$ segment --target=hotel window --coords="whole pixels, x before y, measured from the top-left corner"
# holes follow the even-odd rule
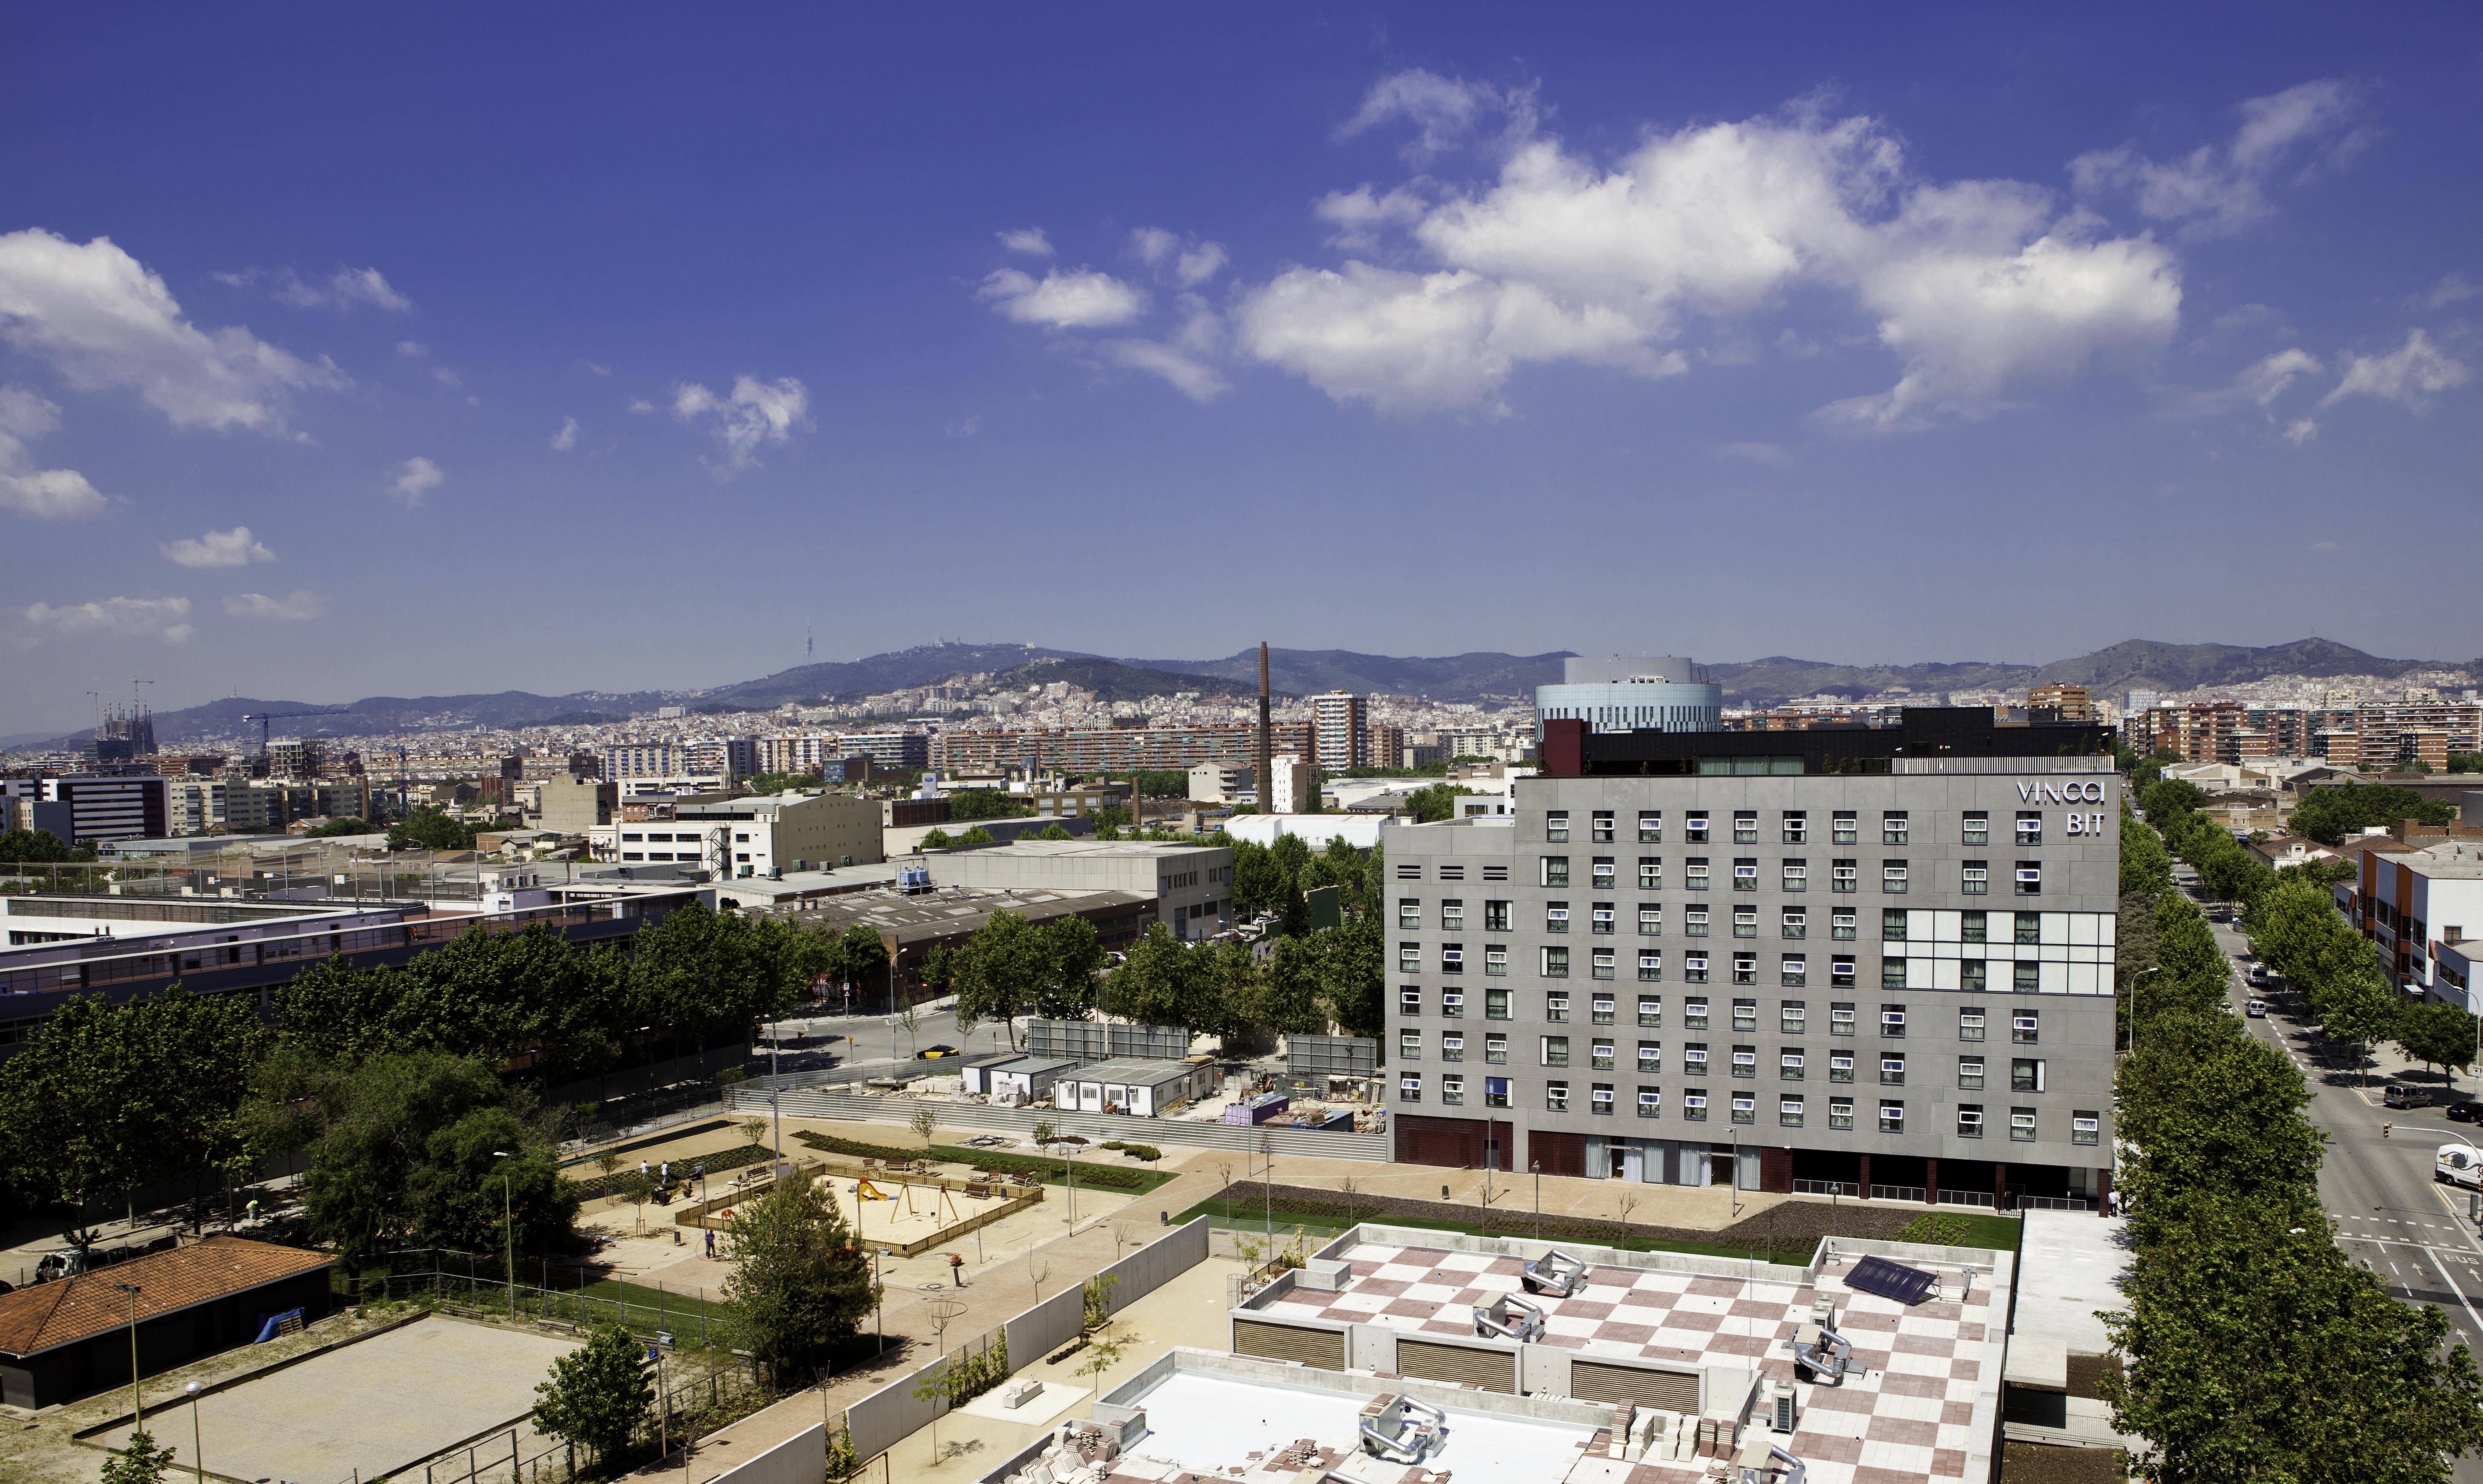
[[[1908,891],[1909,870],[1908,861],[1882,861],[1882,889],[1884,894],[1904,894]]]
[[[1753,907],[1736,907],[1734,911],[1733,937],[1741,939],[1752,939],[1756,937],[1757,919],[1757,909]]]
[[[1708,1069],[1708,1047],[1702,1043],[1686,1043],[1683,1048],[1683,1061],[1686,1074],[1704,1076]]]
[[[1441,970],[1443,974],[1453,975],[1461,974],[1463,969],[1463,952],[1461,943],[1449,942],[1441,944]]]
[[[1590,1067],[1596,1070],[1612,1070],[1615,1063],[1615,1045],[1614,1041],[1598,1039],[1590,1042]]]
[[[1730,1101],[1730,1118],[1732,1123],[1739,1125],[1755,1124],[1755,1097],[1751,1094],[1732,1094]]]
[[[1609,902],[1592,903],[1590,914],[1590,931],[1595,934],[1609,936],[1615,934],[1615,906]]]
[[[1540,857],[1540,885],[1549,888],[1565,888],[1569,883],[1569,864],[1566,857]]]
[[[2033,962],[2019,962],[2013,965],[2013,993],[2031,994],[2040,993],[2040,964]]]
[[[1488,1064],[1505,1064],[1508,1060],[1508,1037],[1505,1034],[1486,1034],[1484,1041],[1484,1061]]]
[[[1591,978],[1608,981],[1615,977],[1615,950],[1609,948],[1598,947],[1592,950],[1590,965]]]
[[[1755,1029],[1757,1018],[1757,1003],[1755,999],[1736,997],[1731,1006],[1733,1028],[1737,1031],[1749,1031]]]
[[[2041,862],[2034,861],[2019,861],[2015,875],[2016,895],[2031,895],[2042,894],[2042,875]]]
[[[1615,997],[1610,993],[1597,993],[1590,1001],[1590,1023],[1608,1025],[1615,1022]]]
[[[1907,1007],[1902,1004],[1882,1004],[1880,1020],[1883,1038],[1902,1039],[1906,1032]]]
[[[1441,996],[1442,1012],[1443,1018],[1462,1018],[1463,994],[1454,991],[1444,991]]]
[[[1709,817],[1706,811],[1690,811],[1686,816],[1685,829],[1685,839],[1687,843],[1703,844],[1709,841]]]
[[[1484,950],[1484,973],[1488,976],[1505,976],[1508,972],[1508,952],[1505,944],[1486,944]]]
[[[1485,990],[1485,1019],[1505,1020],[1510,1019],[1509,993],[1507,989],[1494,988]]]
[[[1961,890],[1962,894],[1971,895],[1988,894],[1989,862],[1982,860],[1967,860],[1961,862]]]
[[[1907,941],[1909,921],[1906,909],[1886,909],[1882,911],[1882,941],[1902,942]]]
[[[2099,1114],[2090,1110],[2079,1110],[2072,1113],[2071,1141],[2072,1145],[2094,1146],[2099,1144]]]
[[[1707,906],[1701,902],[1686,905],[1683,915],[1683,934],[1688,937],[1709,937],[1709,914]]]
[[[2016,818],[2016,841],[2020,848],[2038,847],[2042,844],[2042,816],[2041,811],[2019,810]]]
[[[1901,810],[1883,811],[1882,843],[1903,846],[1908,842],[1909,823],[1907,811]]]
[[[1960,1104],[1957,1113],[1957,1136],[1965,1139],[1980,1139],[1983,1135],[1983,1109],[1981,1104]]]
[[[1419,929],[1422,925],[1421,901],[1416,898],[1399,899],[1399,924],[1402,929]]]
[[[1402,1016],[1418,1017],[1422,1014],[1422,991],[1420,986],[1401,986],[1400,1011]]]
[[[1401,942],[1399,972],[1405,974],[1420,974],[1420,960],[1421,948],[1419,943],[1411,942]]]
[[[1614,838],[1614,810],[1596,810],[1590,814],[1590,840],[1597,843],[1611,843]]]
[[[1440,927],[1444,932],[1462,932],[1463,902],[1457,899],[1442,900]]]
[[[1642,843],[1660,843],[1662,838],[1662,811],[1641,810],[1638,816],[1638,838]]]
[[[1641,950],[1638,955],[1638,978],[1642,982],[1659,982],[1662,977],[1662,956],[1659,950]]]
[[[1781,913],[1780,937],[1786,940],[1802,940],[1806,938],[1806,913],[1803,909],[1788,908]]]
[[[1732,962],[1732,982],[1738,985],[1752,984],[1756,982],[1755,970],[1756,957],[1750,954],[1734,954]]]
[[[2034,1142],[2037,1138],[2037,1111],[2032,1107],[2013,1107],[2011,1111],[2011,1138],[2013,1142]]]
[[[1660,1117],[1661,1101],[1661,1088],[1641,1086],[1638,1090],[1638,1117],[1650,1119]]]
[[[1830,961],[1830,988],[1854,989],[1856,982],[1856,961],[1844,958],[1837,958]]]
[[[1807,871],[1806,861],[1799,859],[1788,859],[1781,861],[1781,878],[1782,889],[1787,892],[1799,892],[1806,890]]]
[[[1735,1046],[1732,1050],[1732,1064],[1731,1074],[1738,1078],[1755,1078],[1756,1056],[1755,1047],[1747,1046]]]
[[[620,837],[623,842],[631,843],[643,843],[643,834],[627,834],[624,833]]]
[[[1546,933],[1567,934],[1570,914],[1569,904],[1565,901],[1552,901],[1546,903],[1546,920],[1545,929]]]
[[[1780,1051],[1779,1064],[1779,1080],[1798,1081],[1804,1079],[1805,1052],[1795,1048],[1785,1048]]]
[[[1804,1101],[1801,1097],[1779,1097],[1779,1126],[1802,1127],[1804,1117]]]
[[[1856,843],[1858,827],[1856,811],[1849,810],[1836,810],[1831,815],[1831,843],[1850,844]]]
[[[1879,1130],[1884,1133],[1902,1133],[1904,1124],[1904,1104],[1901,1100],[1883,1100],[1880,1101],[1879,1120]]]
[[[1547,1036],[1540,1037],[1540,1048],[1541,1064],[1547,1067],[1566,1067],[1569,1061],[1569,1039],[1565,1036]]]
[[[2015,920],[2015,941],[2021,945],[2039,945],[2041,941],[2042,914],[2033,912],[2018,912],[2014,914]]]
[[[2011,1066],[2011,1087],[2013,1091],[2040,1093],[2045,1091],[2045,1063],[2042,1059],[2023,1058],[2013,1058]]]
[[[1564,1114],[1568,1110],[1569,1089],[1567,1080],[1548,1080],[1546,1084],[1546,1111]]]
[[[1461,1105],[1464,1100],[1464,1077],[1455,1075],[1445,1075],[1440,1081],[1440,1101],[1445,1104]]]
[[[1806,812],[1800,810],[1786,810],[1781,813],[1782,842],[1796,844],[1806,844],[1807,835]]]
[[[1962,815],[1962,843],[1968,846],[1981,846],[1989,843],[1989,815],[1987,810],[1968,810]]]
[[[1640,1073],[1654,1073],[1661,1072],[1661,1042],[1642,1040],[1637,1045],[1637,1066]]]
[[[1830,1129],[1851,1130],[1854,1126],[1854,1106],[1852,1099],[1839,1099],[1831,1098],[1829,1101],[1829,1126]]]
[[[1484,931],[1489,932],[1510,932],[1510,901],[1488,901],[1484,902]]]
[[[1612,1084],[1596,1083],[1591,1085],[1589,1112],[1595,1115],[1611,1115],[1614,1111],[1615,1091]]]
[[[1962,1006],[1959,1012],[1959,1039],[1962,1042],[1980,1043],[1986,1039],[1986,1016],[1983,1006]]]
[[[1856,861],[1849,859],[1841,859],[1831,861],[1831,891],[1837,893],[1854,893],[1858,891],[1858,866]]]
[[[1988,913],[1980,910],[1961,913],[1961,940],[1965,942],[1980,943],[1987,941]]]
[[[1758,864],[1755,858],[1736,858],[1733,867],[1733,889],[1755,892],[1758,887]]]
[[[1545,996],[1544,1020],[1556,1023],[1564,1023],[1569,1020],[1570,995],[1564,991],[1547,993]]]
[[[1856,1006],[1851,1002],[1832,1002],[1830,1008],[1830,1020],[1829,1033],[1834,1036],[1853,1037],[1856,1030]]]
[[[1546,946],[1541,949],[1541,975],[1545,977],[1567,977],[1569,972],[1569,949],[1564,946]]]
[[[1641,994],[1638,998],[1638,1023],[1643,1027],[1660,1027],[1662,1023],[1662,999],[1660,995]]]
[[[1642,891],[1653,891],[1662,889],[1661,871],[1661,858],[1639,858],[1639,888]]]
[[[1484,1082],[1484,1102],[1487,1107],[1510,1107],[1509,1082],[1508,1078],[1485,1077]]]
[[[1831,911],[1831,941],[1852,941],[1856,940],[1856,912],[1852,909],[1839,909]]]
[[[1882,1055],[1880,1064],[1880,1082],[1883,1085],[1903,1085],[1905,1081],[1905,1060],[1902,1054],[1890,1053]]]
[[[1662,912],[1658,904],[1640,904],[1638,911],[1638,929],[1640,936],[1661,936]]]
[[[1705,893],[1709,887],[1709,862],[1707,858],[1693,857],[1685,859],[1685,890],[1696,893]]]
[[[1705,1030],[1709,1023],[1709,1000],[1703,996],[1685,998],[1683,1012],[1685,1029]]]
[[[1408,1073],[1402,1076],[1400,1082],[1400,1095],[1401,1100],[1411,1102],[1421,1101],[1422,1078],[1419,1073]]]
[[[1958,1085],[1962,1090],[1980,1090],[1985,1086],[1986,1063],[1982,1056],[1961,1056],[1958,1065]]]
[[[1707,1098],[1704,1088],[1696,1089],[1686,1089],[1683,1098],[1683,1118],[1689,1121],[1703,1122],[1707,1120]]]
[[[1590,860],[1590,878],[1592,889],[1609,891],[1615,888],[1615,859],[1607,857],[1597,857]]]
[[[1569,810],[1549,810],[1546,816],[1546,839],[1553,842],[1566,842],[1569,837]]]
[[[1462,1062],[1464,1053],[1464,1038],[1461,1032],[1448,1032],[1442,1034],[1440,1046],[1441,1060],[1451,1062]]]
[[[2039,1012],[2028,1010],[2012,1013],[2012,1040],[2014,1044],[2028,1045],[2037,1044],[2039,1040]]]
[[[1856,1079],[1856,1058],[1852,1052],[1830,1052],[1829,1066],[1830,1083],[1853,1083]]]
[[[1418,1031],[1407,1030],[1400,1032],[1400,1043],[1399,1053],[1401,1060],[1408,1061],[1421,1059],[1421,1037]]]
[[[1780,1031],[1785,1034],[1803,1034],[1806,1017],[1805,1002],[1798,1000],[1780,1000]]]
[[[1960,989],[1969,993],[1979,993],[1985,990],[1988,984],[1988,967],[1986,960],[1976,959],[1960,960]]]
[[[1735,811],[1733,818],[1733,835],[1735,843],[1755,843],[1758,835],[1757,816],[1756,811]]]
[[[1783,955],[1780,961],[1780,984],[1784,987],[1806,988],[1806,959],[1803,955]]]

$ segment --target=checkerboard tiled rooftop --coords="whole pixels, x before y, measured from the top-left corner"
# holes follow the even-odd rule
[[[1471,1306],[1496,1292],[1527,1295],[1547,1311],[1543,1343],[1593,1356],[1614,1355],[1694,1365],[1755,1358],[1765,1379],[1795,1380],[1790,1339],[1822,1294],[1834,1300],[1838,1329],[1856,1348],[1841,1387],[1798,1383],[1796,1430],[1787,1448],[1807,1462],[1816,1484],[1907,1484],[1964,1476],[1973,1405],[1988,1332],[1999,1341],[1989,1270],[1975,1273],[1968,1296],[1959,1301],[1960,1270],[1941,1269],[1941,1297],[1910,1307],[1846,1287],[1839,1278],[1851,1264],[1829,1265],[1812,1285],[1591,1264],[1587,1286],[1574,1298],[1526,1294],[1515,1257],[1365,1243],[1343,1254],[1352,1279],[1336,1293],[1291,1289],[1268,1306],[1268,1315],[1388,1326],[1409,1333],[1476,1338]],[[1680,1484],[1700,1476],[1705,1462],[1602,1463],[1572,1474],[1572,1484]]]

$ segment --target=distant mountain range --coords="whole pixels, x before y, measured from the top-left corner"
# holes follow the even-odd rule
[[[1218,660],[1116,659],[1031,646],[941,643],[842,662],[817,663],[706,691],[581,692],[548,697],[521,691],[421,698],[369,697],[346,704],[343,715],[285,719],[276,729],[292,734],[335,735],[525,726],[615,724],[668,704],[718,713],[842,700],[983,674],[995,690],[1064,681],[1111,701],[1135,701],[1185,691],[1238,697],[1256,693],[1258,653],[1254,646]],[[1931,662],[1907,666],[1844,666],[1782,656],[1710,665],[1730,704],[1763,707],[1820,694],[1857,698],[1905,688],[1920,695],[2069,681],[2110,695],[2133,688],[2171,692],[2242,683],[2277,676],[2395,677],[2421,668],[2483,669],[2483,660],[2457,663],[2380,658],[2331,641],[2313,638],[2277,646],[2174,645],[2138,639],[2042,666],[1994,662]],[[1522,656],[1484,650],[1441,657],[1396,657],[1348,651],[1270,649],[1270,688],[1292,697],[1330,690],[1417,696],[1443,702],[1506,703],[1530,701],[1535,685],[1559,682],[1567,650]],[[167,747],[249,732],[245,713],[324,710],[316,702],[231,698],[155,715],[158,742]],[[27,734],[0,739],[0,746],[72,745],[89,734],[83,730],[63,738]]]

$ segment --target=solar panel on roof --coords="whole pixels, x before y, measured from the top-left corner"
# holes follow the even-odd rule
[[[1936,1276],[1933,1273],[1901,1265],[1874,1256],[1867,1256],[1858,1259],[1844,1281],[1848,1288],[1888,1298],[1909,1306],[1930,1299],[1936,1286]]]

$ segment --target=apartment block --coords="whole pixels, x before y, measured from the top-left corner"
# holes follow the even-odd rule
[[[2030,687],[2027,703],[2029,707],[2051,707],[2057,714],[2057,719],[2064,722],[2088,723],[2096,720],[2095,708],[2090,691],[2086,686],[2063,682]]]
[[[67,807],[65,839],[73,844],[125,838],[163,836],[169,830],[168,780],[156,775],[80,775],[48,778],[42,781],[42,801]]]
[[[698,863],[725,878],[765,876],[772,871],[814,869],[875,863],[883,860],[879,804],[847,794],[790,794],[689,802],[625,803],[615,843],[618,862],[666,862]]]
[[[1342,691],[1334,691],[1310,698],[1313,716],[1313,761],[1325,773],[1338,776],[1352,768],[1372,766],[1367,698]]]
[[[2357,877],[2335,888],[2341,910],[2373,943],[2384,972],[2401,989],[2444,997],[2471,1009],[2470,991],[2462,972],[2443,977],[2443,962],[2472,952],[2469,940],[2483,933],[2483,839],[2447,839],[2418,850],[2360,853]]]
[[[1000,773],[1007,770],[1084,772],[1132,769],[1171,770],[1256,755],[1256,725],[1234,723],[1161,728],[1033,729],[944,731],[936,740],[936,764],[948,773]],[[1314,725],[1305,722],[1278,723],[1271,728],[1273,749],[1308,757],[1313,753]]]

